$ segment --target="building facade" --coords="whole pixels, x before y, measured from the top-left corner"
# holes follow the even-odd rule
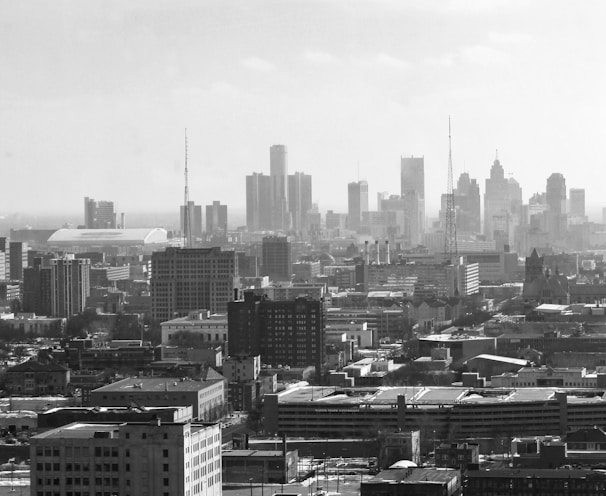
[[[50,260],[51,296],[51,307],[52,311],[51,315],[55,317],[68,317],[74,314],[82,312],[85,307],[87,298],[90,296],[90,259],[77,259],[72,255],[67,255],[62,258],[54,259]]]
[[[269,236],[262,239],[262,276],[268,276],[271,281],[290,281],[292,276],[292,259],[291,244],[286,236]]]

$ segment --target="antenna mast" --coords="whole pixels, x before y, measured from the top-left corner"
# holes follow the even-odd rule
[[[453,181],[452,151],[451,140],[451,124],[449,115],[449,146],[448,169],[447,200],[445,222],[445,245],[444,249],[446,257],[449,259],[449,263],[453,264],[455,272],[457,270],[458,262],[458,252],[456,226],[456,215]],[[457,278],[455,273],[455,294],[458,294],[457,282]]]
[[[185,156],[184,179],[184,208],[183,223],[184,221],[183,230],[183,240],[186,248],[192,248],[193,242],[191,224],[191,214],[194,213],[190,211],[188,181],[188,146],[187,129],[185,129],[185,143],[184,141],[185,149],[184,148]]]

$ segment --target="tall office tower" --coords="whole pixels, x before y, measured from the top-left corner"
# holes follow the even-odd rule
[[[548,220],[547,224],[549,236],[553,240],[558,240],[562,238],[565,233],[566,229],[566,184],[564,176],[560,173],[553,173],[547,178],[546,189],[546,200],[548,211],[547,216]]]
[[[369,211],[368,194],[368,183],[363,180],[356,182],[352,182],[348,184],[348,225],[349,229],[356,231],[360,230],[362,222],[362,214]]]
[[[290,281],[292,274],[292,264],[291,245],[286,236],[269,236],[262,239],[262,275],[269,277],[270,281]]]
[[[522,203],[522,192],[518,183],[513,178],[507,179],[504,174],[504,170],[497,156],[495,159],[491,168],[490,177],[486,179],[485,183],[484,206],[484,233],[488,240],[493,240],[495,237],[495,231],[500,231],[500,238],[504,234],[511,242],[513,239],[514,228],[517,223],[519,215],[519,209]]]
[[[288,190],[287,179],[288,175],[287,152],[286,146],[282,145],[272,145],[270,148],[270,166],[271,188],[272,229],[277,230],[287,230],[290,226],[290,221],[288,209]]]
[[[42,258],[35,258],[32,267],[29,267],[24,270],[23,285],[23,311],[39,315],[48,316],[52,315],[52,272],[50,267],[43,267],[42,262]]]
[[[27,253],[28,249],[26,242],[12,241],[9,244],[9,276],[11,280],[23,280],[23,270],[28,266],[28,257]]]
[[[183,205],[180,206],[180,226],[182,237],[187,240],[187,230],[191,229],[192,242],[202,237],[203,230],[202,225],[202,205],[196,205],[194,201],[188,201],[187,208]]]
[[[585,210],[585,189],[581,188],[570,188],[569,192],[570,198],[570,207],[569,212],[571,216],[583,217],[586,215]]]
[[[114,203],[110,201],[97,201],[88,197],[84,197],[84,224],[87,229],[116,229],[116,214],[114,208]]]
[[[401,157],[401,196],[410,196],[410,192],[415,192],[417,196],[418,206],[418,223],[420,232],[419,236],[425,231],[425,192],[424,157],[412,157]]]
[[[227,302],[232,299],[234,289],[239,287],[237,255],[235,251],[223,251],[218,247],[189,249],[170,247],[164,251],[154,252],[151,259],[152,271],[151,282],[152,318],[159,321],[164,321],[188,315],[191,310],[207,309],[214,313],[224,313],[227,308]]]
[[[271,178],[260,173],[254,173],[246,177],[246,206],[247,228],[249,232],[268,230],[272,230],[272,214],[271,191]]]
[[[206,205],[206,231],[208,234],[217,232],[226,233],[227,229],[228,216],[227,211],[227,205],[221,205],[221,201],[213,201],[212,205]]]
[[[74,314],[82,312],[86,304],[86,300],[90,295],[90,259],[77,259],[72,255],[67,255],[61,258],[53,259],[50,262],[51,274],[51,304],[53,317],[69,317]]]
[[[312,211],[312,176],[301,172],[294,172],[296,173],[288,176],[288,202],[292,228],[298,233],[309,228],[307,220],[307,215]]]
[[[455,201],[457,224],[457,230],[461,233],[481,233],[481,201],[479,185],[475,179],[471,179],[468,173],[466,172],[460,174],[455,192]]]
[[[324,334],[325,312],[323,301],[300,297],[293,300],[275,301],[258,297],[252,291],[244,293],[244,299],[228,303],[228,341],[234,344],[230,351],[233,355],[261,355],[262,363],[274,365],[288,365],[294,367],[314,366],[318,378],[324,364]]]
[[[77,495],[184,496],[222,496],[221,434],[219,424],[179,422],[175,423],[162,422],[158,419],[150,422],[93,423],[76,422],[38,434],[30,439],[31,477],[31,495]],[[171,383],[167,380],[166,387],[170,388]]]

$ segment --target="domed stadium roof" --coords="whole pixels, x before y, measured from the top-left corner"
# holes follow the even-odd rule
[[[93,246],[131,246],[157,244],[167,244],[167,230],[160,228],[134,228],[132,229],[61,229],[52,234],[48,240],[48,245],[52,247]]]

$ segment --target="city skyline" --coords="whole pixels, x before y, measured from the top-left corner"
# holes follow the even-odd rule
[[[255,170],[268,170],[270,145],[281,143],[289,148],[289,171],[302,171],[314,177],[314,199],[321,210],[347,211],[347,183],[367,179],[372,210],[377,191],[398,194],[400,157],[425,157],[427,215],[436,216],[445,182],[448,153],[447,118],[452,115],[454,178],[466,171],[483,185],[497,150],[504,169],[519,181],[526,201],[534,192],[544,191],[546,178],[554,171],[564,174],[569,188],[585,188],[588,214],[595,219],[602,205],[597,184],[587,181],[604,155],[601,87],[604,76],[599,59],[605,36],[600,27],[606,8],[594,1],[577,8],[570,2],[385,2],[355,2],[356,9],[339,2],[274,4],[235,2],[233,10],[218,2],[184,2],[177,11],[170,2],[111,2],[101,7],[66,1],[59,10],[43,2],[5,3],[0,8],[6,29],[1,30],[3,77],[0,84],[2,151],[0,159],[6,184],[15,185],[3,193],[0,214],[79,212],[83,196],[113,200],[121,213],[178,211],[183,192],[183,128],[189,128],[190,199],[203,206],[219,200],[235,213],[244,211],[245,176]]]

